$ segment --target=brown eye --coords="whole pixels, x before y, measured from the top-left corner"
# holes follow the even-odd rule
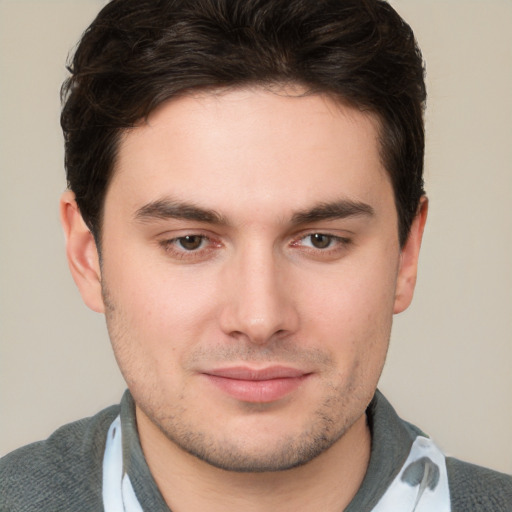
[[[179,245],[185,250],[190,251],[196,250],[200,248],[203,242],[204,237],[199,235],[190,235],[188,236],[180,237],[178,240]]]
[[[318,249],[324,249],[330,246],[332,241],[332,236],[327,235],[319,233],[315,233],[315,234],[310,235],[311,243],[312,246]]]

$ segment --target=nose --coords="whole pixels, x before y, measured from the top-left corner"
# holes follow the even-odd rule
[[[223,283],[226,294],[226,299],[220,317],[221,329],[231,337],[248,341],[254,344],[262,345],[288,336],[297,330],[299,323],[299,316],[292,292],[292,288],[289,275],[286,271],[286,262],[280,261],[271,250],[260,249],[245,250],[229,267]]]

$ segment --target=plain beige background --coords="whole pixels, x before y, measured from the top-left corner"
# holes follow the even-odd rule
[[[512,270],[512,6],[511,0],[396,0],[391,2],[414,28],[427,62],[429,95],[427,135],[426,183],[431,203],[415,301],[409,311],[396,317],[389,359],[380,385],[402,416],[425,429],[448,454],[512,473]],[[57,210],[58,198],[65,187],[58,95],[67,53],[104,1],[95,0],[0,0],[0,324],[0,454],[46,436],[63,423],[91,414],[120,399],[124,386],[112,355],[102,317],[85,309],[68,273]]]

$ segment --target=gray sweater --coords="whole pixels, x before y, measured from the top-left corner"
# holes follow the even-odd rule
[[[114,418],[120,413],[123,432],[123,449],[124,465],[143,510],[169,512],[144,459],[137,432],[133,399],[127,390],[119,406],[113,406],[102,411],[93,417],[81,420],[62,427],[46,440],[23,447],[0,459],[0,512],[28,512],[43,511],[47,512],[102,511],[102,462],[107,431]],[[400,419],[385,398],[378,391],[366,412],[372,434],[372,446],[370,463],[361,488],[344,512],[359,512],[370,511],[377,503],[401,468],[417,435],[424,435],[419,429]],[[512,477],[448,457],[447,465],[452,506],[452,512],[512,512]]]

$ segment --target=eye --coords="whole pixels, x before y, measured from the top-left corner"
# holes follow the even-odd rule
[[[337,241],[338,243],[341,241],[340,237],[335,236],[322,233],[313,233],[305,236],[301,239],[301,245],[312,248],[317,249],[327,249],[334,245]]]
[[[193,263],[207,260],[212,257],[215,251],[222,247],[222,242],[216,238],[212,238],[204,234],[197,234],[193,233],[168,239],[160,240],[158,243],[163,249],[166,256],[176,261],[187,263]]]
[[[325,249],[331,246],[335,237],[328,235],[320,233],[315,233],[310,235],[306,236],[304,240],[309,240],[312,247],[319,249]]]
[[[351,238],[320,232],[311,232],[298,238],[291,242],[291,246],[297,249],[301,249],[305,255],[324,261],[327,260],[337,259],[346,254],[352,242]]]
[[[199,249],[203,246],[206,241],[205,237],[200,235],[188,235],[181,237],[177,238],[175,241],[179,246],[187,251],[193,251]]]

